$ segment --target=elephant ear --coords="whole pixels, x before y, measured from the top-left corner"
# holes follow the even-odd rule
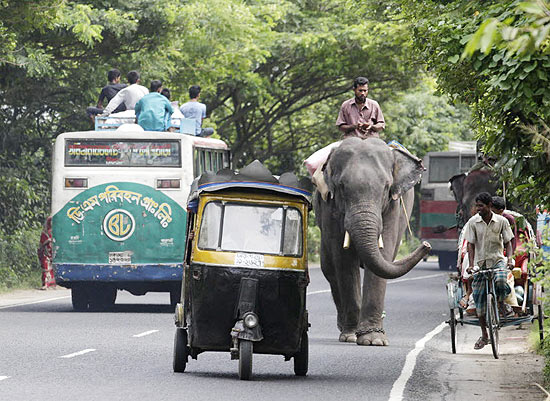
[[[460,204],[462,201],[463,197],[464,181],[467,175],[466,173],[462,173],[454,176],[449,179],[450,189],[453,194],[456,201]]]
[[[402,149],[394,148],[392,151],[394,157],[393,172],[393,183],[390,189],[390,192],[392,199],[397,200],[401,195],[405,193],[420,181],[423,171],[426,170],[422,163],[422,160],[411,154],[407,151]]]

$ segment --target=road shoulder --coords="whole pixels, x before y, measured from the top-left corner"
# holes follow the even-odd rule
[[[39,289],[17,290],[0,294],[0,309],[3,309],[16,306],[34,303],[47,302],[51,300],[66,298],[70,297],[70,290],[61,287],[56,287],[55,289],[51,288],[45,290]]]
[[[479,327],[459,326],[457,354],[450,353],[450,332],[447,327],[434,341],[427,344],[423,357],[419,364],[404,398],[408,400],[430,400],[461,401],[466,400],[522,400],[529,401],[546,400],[546,395],[535,383],[542,384],[542,370],[544,366],[544,358],[529,349],[528,338],[531,328],[530,323],[521,327],[515,326],[503,327],[500,332],[500,359],[494,359],[490,345],[481,350],[474,350],[473,346],[480,333]],[[438,368],[430,373],[424,370]]]

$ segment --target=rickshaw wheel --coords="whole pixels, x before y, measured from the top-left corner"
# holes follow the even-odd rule
[[[179,327],[176,330],[174,340],[173,365],[173,372],[181,373],[185,371],[187,361],[188,357],[187,348],[187,330]]]
[[[249,380],[252,375],[252,368],[253,346],[253,342],[246,340],[239,340],[239,378],[242,380]]]
[[[450,318],[449,322],[451,333],[451,343],[452,353],[456,355],[457,335],[457,322],[455,313],[454,309],[450,309]]]
[[[488,307],[487,314],[486,318],[487,328],[489,332],[489,337],[491,341],[492,352],[495,359],[499,359],[499,339],[498,316],[498,312],[496,302],[492,294],[487,294],[487,303]]]
[[[309,352],[308,341],[308,335],[306,330],[302,335],[299,352],[295,354],[293,358],[294,364],[294,371],[296,376],[306,376],[308,369],[308,356]]]

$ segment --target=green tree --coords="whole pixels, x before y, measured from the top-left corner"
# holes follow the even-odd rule
[[[543,48],[524,53],[512,52],[505,46],[488,46],[486,39],[477,42],[483,52],[477,51],[467,58],[460,58],[468,41],[476,37],[476,32],[489,19],[497,20],[516,28],[524,27],[525,17],[517,14],[519,1],[472,1],[422,2],[403,1],[404,9],[408,16],[417,20],[414,33],[416,53],[436,75],[441,89],[454,99],[458,99],[472,107],[478,138],[485,142],[484,151],[497,157],[501,176],[511,185],[508,195],[523,204],[543,203],[550,204],[550,172],[546,167],[549,161],[549,155],[542,144],[548,139],[548,128],[550,92],[546,87],[550,65],[550,57]]]

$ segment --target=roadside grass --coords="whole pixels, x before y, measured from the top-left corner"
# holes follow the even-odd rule
[[[415,250],[420,244],[420,240],[416,237],[412,237],[409,235],[405,235],[400,245],[396,258],[396,260],[399,260],[407,256]]]
[[[17,289],[40,288],[41,284],[41,268],[37,256],[37,252],[41,231],[41,227],[37,226],[29,229],[22,229],[10,235],[8,235],[0,231],[0,293],[4,293]]]
[[[545,318],[543,326],[544,338],[542,342],[540,341],[538,320],[535,320],[531,326],[531,331],[529,334],[528,340],[530,347],[545,358],[545,365],[543,369],[544,387],[548,390],[550,390],[550,320]],[[547,309],[545,315],[546,317],[549,311]]]

